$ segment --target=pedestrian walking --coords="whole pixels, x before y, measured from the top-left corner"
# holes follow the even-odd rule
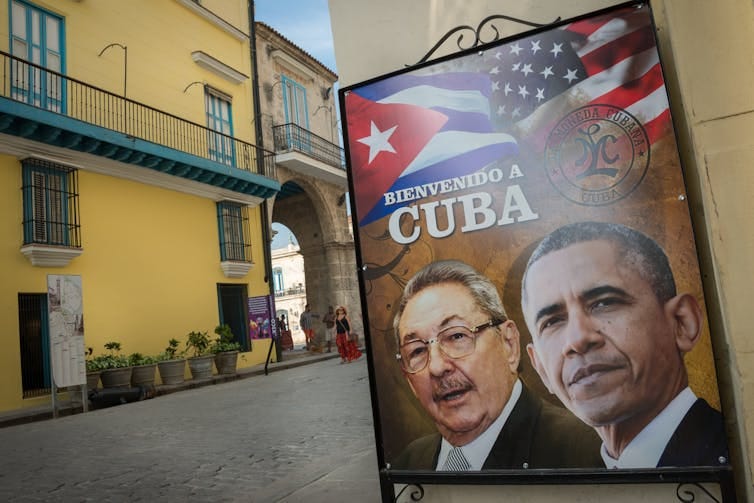
[[[309,304],[305,304],[305,311],[301,315],[299,320],[301,328],[305,335],[306,347],[307,351],[313,349],[314,343],[314,318],[319,318],[319,315],[312,312]]]
[[[341,363],[349,363],[359,358],[362,354],[358,348],[353,337],[356,335],[351,332],[351,323],[344,306],[339,306],[335,312],[336,338],[336,343],[341,359]]]
[[[328,312],[323,316],[322,320],[326,327],[326,333],[327,353],[331,352],[332,343],[333,335],[333,330],[335,326],[335,315],[334,311],[333,306],[328,306]]]

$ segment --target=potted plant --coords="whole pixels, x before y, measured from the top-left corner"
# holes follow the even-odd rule
[[[235,374],[237,367],[237,361],[241,345],[236,341],[229,325],[223,324],[217,326],[214,331],[217,337],[211,347],[211,350],[214,355],[214,360],[219,374]]]
[[[92,346],[87,348],[85,363],[86,367],[87,390],[93,390],[97,388],[100,380],[101,369],[101,365],[99,361],[91,356],[93,354],[93,350]]]
[[[187,359],[193,379],[202,379],[212,377],[212,366],[214,355],[209,350],[211,341],[207,332],[192,331],[188,334],[186,343],[187,351],[191,351],[193,355]]]
[[[168,347],[157,357],[157,364],[162,384],[167,385],[174,385],[183,383],[185,378],[185,358],[178,351],[179,342],[176,338],[171,338],[168,343]]]
[[[95,358],[102,369],[100,376],[103,388],[122,387],[130,386],[131,374],[132,371],[129,359],[124,355],[120,355],[121,346],[120,342],[110,341],[103,346],[110,352]]]
[[[132,366],[131,386],[153,386],[155,381],[156,373],[157,361],[155,357],[143,355],[139,353],[134,353],[129,356],[129,359]]]

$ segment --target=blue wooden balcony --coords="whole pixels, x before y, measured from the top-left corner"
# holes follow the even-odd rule
[[[44,68],[0,51],[0,152],[21,156],[41,155],[50,158],[62,159],[69,158],[82,166],[82,154],[98,156],[114,162],[109,164],[119,170],[131,165],[161,173],[155,180],[168,182],[174,177],[200,184],[198,191],[212,195],[219,190],[218,197],[230,193],[245,195],[254,200],[272,198],[281,188],[275,177],[275,153],[149,106],[98,88],[76,79]]]

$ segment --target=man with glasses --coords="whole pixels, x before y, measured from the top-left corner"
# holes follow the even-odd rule
[[[438,261],[424,267],[406,285],[393,323],[399,349],[396,356],[412,391],[436,425],[438,432],[413,441],[391,465],[396,469],[455,471],[494,469],[526,469],[600,466],[598,437],[564,409],[543,402],[524,386],[518,376],[520,352],[518,331],[514,321],[508,320],[496,288],[490,280],[461,261]]]

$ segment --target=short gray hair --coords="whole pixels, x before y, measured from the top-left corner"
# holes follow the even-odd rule
[[[400,337],[398,330],[400,320],[408,302],[416,295],[426,288],[436,285],[450,283],[458,284],[467,288],[478,307],[492,319],[508,320],[497,289],[490,279],[466,263],[456,260],[443,260],[430,263],[414,275],[405,286],[393,324],[394,333],[399,343]]]

